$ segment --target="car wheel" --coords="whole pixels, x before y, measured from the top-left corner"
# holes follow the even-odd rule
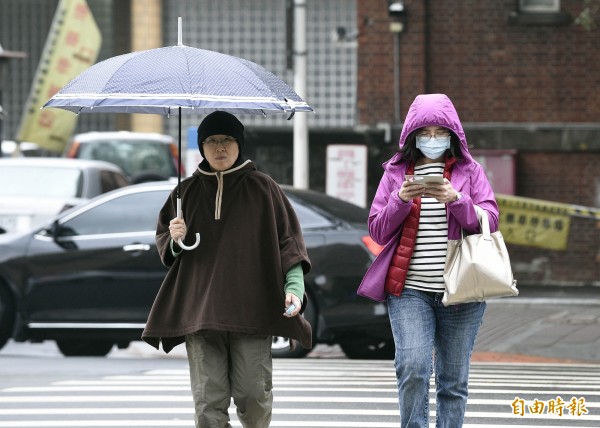
[[[274,336],[272,346],[272,354],[274,358],[301,358],[307,355],[312,350],[303,348],[299,343],[295,348],[294,351],[290,351],[290,346],[289,339],[284,337]],[[306,308],[302,316],[310,323],[313,329],[313,343],[314,341],[314,331],[316,328],[315,322],[317,318],[317,314],[315,306],[310,297],[309,298]]]
[[[353,340],[345,340],[338,343],[348,358],[353,359],[365,359],[369,360],[380,359],[394,359],[395,349],[393,340],[378,340],[365,338],[365,339],[358,338]]]
[[[0,285],[0,350],[12,336],[12,332],[14,324],[15,313],[14,312],[14,306],[9,291],[4,286]]]
[[[111,350],[114,344],[112,341],[92,340],[60,339],[62,340],[55,340],[59,349],[64,356],[106,356]]]

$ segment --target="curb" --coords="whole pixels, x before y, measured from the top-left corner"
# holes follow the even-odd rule
[[[471,363],[488,363],[492,362],[496,363],[531,363],[554,364],[584,364],[588,365],[591,364],[600,366],[600,362],[596,361],[555,358],[521,354],[504,353],[479,351],[472,354]]]

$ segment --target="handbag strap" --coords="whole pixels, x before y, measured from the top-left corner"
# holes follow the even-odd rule
[[[487,211],[476,205],[474,205],[475,210],[479,221],[481,232],[483,239],[490,241],[492,240],[490,230],[488,216]],[[463,228],[461,226],[461,240],[465,239],[465,233]]]
[[[478,217],[483,237],[486,240],[492,240],[491,236],[489,223],[487,211],[476,205],[474,205],[476,213]]]

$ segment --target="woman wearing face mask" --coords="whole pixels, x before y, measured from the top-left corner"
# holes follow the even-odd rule
[[[487,211],[492,232],[498,229],[498,209],[493,192],[482,167],[470,155],[465,135],[457,113],[449,98],[442,94],[418,95],[409,109],[400,137],[400,149],[384,166],[384,172],[370,210],[369,227],[371,237],[384,248],[363,279],[363,284],[384,284],[390,320],[396,348],[395,362],[400,408],[401,427],[429,427],[429,382],[431,374],[435,371],[436,391],[436,427],[457,428],[462,426],[467,402],[469,364],[476,336],[484,315],[485,303],[469,303],[445,307],[442,303],[444,288],[443,273],[448,239],[459,239],[463,230],[468,234],[478,232],[480,228],[474,206],[478,205]],[[424,175],[442,175],[443,183],[425,185],[409,176],[419,177]]]

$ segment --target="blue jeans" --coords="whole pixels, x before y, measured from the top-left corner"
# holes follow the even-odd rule
[[[447,307],[442,304],[443,293],[428,293],[412,289],[405,288],[400,297],[389,295],[388,300],[388,309],[395,345],[395,364],[398,389],[401,424],[401,428],[429,428],[429,386],[433,360],[435,362],[436,404],[436,428],[460,428],[463,423],[468,393],[468,380],[470,360],[476,336],[482,321],[486,305],[485,302],[453,305]]]

